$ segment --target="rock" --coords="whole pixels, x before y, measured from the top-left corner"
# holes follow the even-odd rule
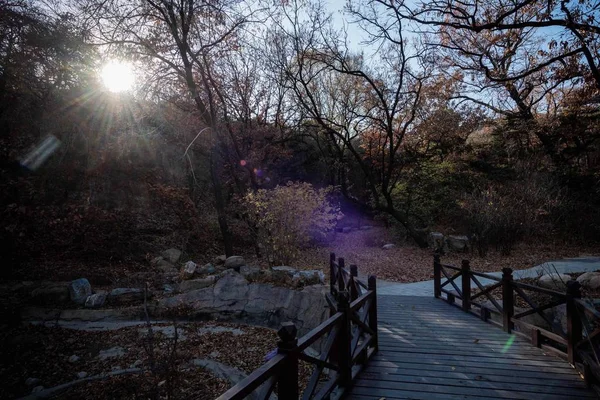
[[[38,378],[31,377],[26,379],[25,384],[30,387],[38,385],[42,381]]]
[[[85,307],[88,308],[99,308],[103,306],[105,302],[107,297],[107,293],[96,293],[91,295],[86,299],[85,303]]]
[[[129,303],[134,302],[138,302],[143,301],[144,297],[144,293],[141,289],[135,288],[116,288],[111,291],[109,295],[108,300],[112,305],[120,305]]]
[[[214,261],[215,265],[221,265],[225,264],[227,258],[226,255],[220,255],[216,257]]]
[[[391,249],[396,247],[395,244],[386,244],[382,246],[382,249],[387,250]]]
[[[272,270],[278,272],[284,272],[292,276],[297,272],[297,270],[291,267],[287,266],[279,266],[275,267],[272,267]]]
[[[566,292],[566,283],[573,278],[570,275],[566,274],[557,273],[553,272],[548,274],[542,275],[538,280],[538,284],[542,287],[553,290],[561,292]]]
[[[97,357],[101,360],[105,360],[111,358],[117,358],[121,357],[125,355],[125,350],[121,347],[117,346],[112,348],[104,350],[100,350],[100,351]]]
[[[88,280],[84,278],[79,279],[75,280],[70,283],[69,288],[70,299],[74,302],[78,304],[84,304],[86,300],[92,293],[91,286]]]
[[[470,245],[469,238],[464,235],[450,235],[446,237],[445,242],[448,250],[453,251],[461,252],[466,252],[470,249]]]
[[[75,363],[79,361],[80,359],[80,357],[76,355],[73,355],[69,357],[68,361],[71,363]]]
[[[42,391],[46,388],[43,386],[37,386],[33,388],[31,392],[33,395],[33,393],[37,393]]]
[[[577,278],[577,280],[583,288],[591,290],[596,290],[600,288],[600,272],[585,272]]]
[[[250,283],[241,275],[232,271],[226,271],[214,286],[188,292],[158,300],[157,315],[169,315],[170,310],[176,310],[183,306],[190,306],[189,318],[199,317],[242,320],[252,323],[276,327],[283,321],[293,321],[299,329],[299,335],[303,335],[324,321],[328,316],[329,312],[325,298],[326,288],[320,285],[306,286],[302,290],[298,290],[262,283]]]
[[[79,372],[76,375],[78,379],[83,379],[87,377],[88,376],[87,372],[83,371]]]
[[[303,286],[318,284],[325,284],[325,276],[323,272],[319,270],[306,270],[304,271],[298,271],[292,276],[292,281]]]
[[[158,256],[154,258],[149,262],[153,266],[157,266],[160,262],[164,260],[165,259],[161,256]]]
[[[207,263],[207,264],[196,270],[197,274],[203,275],[207,275],[214,274],[216,271],[216,269],[214,265],[210,263]]]
[[[164,272],[174,272],[177,270],[176,266],[171,263],[167,260],[166,260],[162,257],[157,257],[152,261],[152,265],[160,270]]]
[[[182,267],[181,272],[182,279],[189,279],[193,278],[193,277],[196,272],[197,264],[192,261],[189,261]]]
[[[237,300],[244,298],[248,288],[248,281],[238,273],[230,273],[225,275],[219,280],[218,280],[214,287],[214,292],[215,297],[223,301]]]
[[[342,233],[350,233],[352,229],[350,228],[352,227],[343,227],[342,229]]]
[[[171,248],[167,250],[166,250],[161,253],[161,256],[166,260],[173,264],[177,263],[178,262],[180,258],[182,253],[181,250],[175,249],[176,248]]]
[[[244,266],[246,264],[242,256],[232,256],[227,258],[224,264],[224,267],[228,269],[231,268],[239,272],[240,267]]]
[[[240,274],[246,278],[246,279],[251,280],[256,279],[261,273],[261,269],[258,267],[253,266],[249,266],[243,265],[245,266],[240,267]]]
[[[38,288],[34,289],[31,293],[33,303],[46,306],[50,304],[64,304],[69,302],[70,298],[69,283],[48,283]]]
[[[438,232],[430,232],[428,236],[428,244],[429,246],[433,251],[446,252],[447,248],[444,235],[442,233]]]
[[[562,304],[551,309],[552,319],[553,324],[552,329],[553,332],[562,335],[567,335],[567,319],[566,304]]]
[[[275,282],[282,284],[283,283],[290,283],[292,280],[294,275],[297,271],[293,268],[288,266],[279,266],[277,267],[272,267],[270,273],[271,279]]]
[[[164,284],[163,287],[163,292],[167,294],[174,293],[175,291],[175,289],[173,285],[168,284]]]
[[[216,276],[208,276],[208,277],[183,281],[179,285],[179,292],[186,292],[199,289],[205,288],[210,286],[214,284],[216,280]]]

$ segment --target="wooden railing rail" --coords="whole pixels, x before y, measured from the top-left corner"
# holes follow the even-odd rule
[[[292,322],[283,323],[278,332],[279,339],[276,354],[263,365],[222,395],[216,400],[239,400],[250,396],[259,400],[269,399],[275,391],[279,400],[309,400],[314,399],[318,400],[341,397],[351,386],[356,375],[376,352],[378,347],[377,326],[376,276],[369,276],[367,285],[359,280],[356,266],[351,266],[350,271],[345,270],[344,260],[340,258],[336,263],[333,253],[330,259],[330,291],[328,298],[330,317],[301,338],[297,338],[297,329]],[[313,369],[308,381],[300,385],[299,374],[299,361],[309,363]],[[317,356],[307,354],[306,350],[312,345],[321,340],[321,353]]]
[[[567,360],[578,369],[585,378],[587,383],[600,394],[600,313],[592,303],[581,299],[580,283],[573,280],[566,283],[566,291],[562,292],[514,281],[511,268],[503,268],[501,278],[480,272],[472,271],[469,261],[463,260],[460,268],[442,264],[437,253],[434,257],[434,296],[445,300],[450,304],[459,306],[462,310],[500,327],[506,332],[522,336],[531,341],[532,344]],[[565,332],[555,332],[551,330],[555,324],[546,311],[565,304],[567,328]],[[522,318],[536,314],[546,323],[549,329],[545,329],[523,320]],[[484,278],[496,282],[485,287],[478,278]],[[501,288],[501,300],[493,296],[492,292]],[[491,312],[500,315],[502,323],[491,318]],[[519,304],[526,306],[515,312],[517,299],[521,299]],[[536,293],[541,300],[536,300],[530,293]],[[487,299],[489,304],[480,303],[479,299]],[[456,281],[460,278],[460,288]],[[455,290],[447,290],[450,285]]]

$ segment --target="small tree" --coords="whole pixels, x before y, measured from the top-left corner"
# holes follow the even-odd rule
[[[247,211],[250,222],[257,227],[256,239],[265,252],[270,263],[288,263],[297,257],[301,249],[307,246],[312,238],[317,239],[323,237],[334,228],[335,224],[342,216],[338,206],[333,204],[328,198],[332,188],[316,189],[309,183],[289,182],[284,186],[278,186],[271,190],[261,189],[256,192],[250,192],[243,198],[243,204]]]

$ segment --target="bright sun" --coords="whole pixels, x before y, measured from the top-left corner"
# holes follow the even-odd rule
[[[122,92],[131,89],[135,80],[135,78],[131,64],[124,62],[112,60],[102,68],[101,77],[104,84],[111,92]]]

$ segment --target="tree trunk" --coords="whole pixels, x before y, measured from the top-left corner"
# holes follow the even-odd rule
[[[415,241],[420,248],[427,248],[428,244],[426,236],[424,235],[424,231],[421,231],[414,228],[399,211],[392,209],[388,209],[385,211],[392,216],[404,226],[407,231],[408,235]]]
[[[223,195],[221,180],[219,174],[219,158],[218,141],[213,140],[213,144],[210,157],[210,174],[214,192],[215,201],[215,205],[217,213],[219,226],[224,244],[225,254],[228,258],[233,255],[233,240],[228,226],[225,207],[225,201]],[[217,134],[215,129],[211,129],[215,137]]]

